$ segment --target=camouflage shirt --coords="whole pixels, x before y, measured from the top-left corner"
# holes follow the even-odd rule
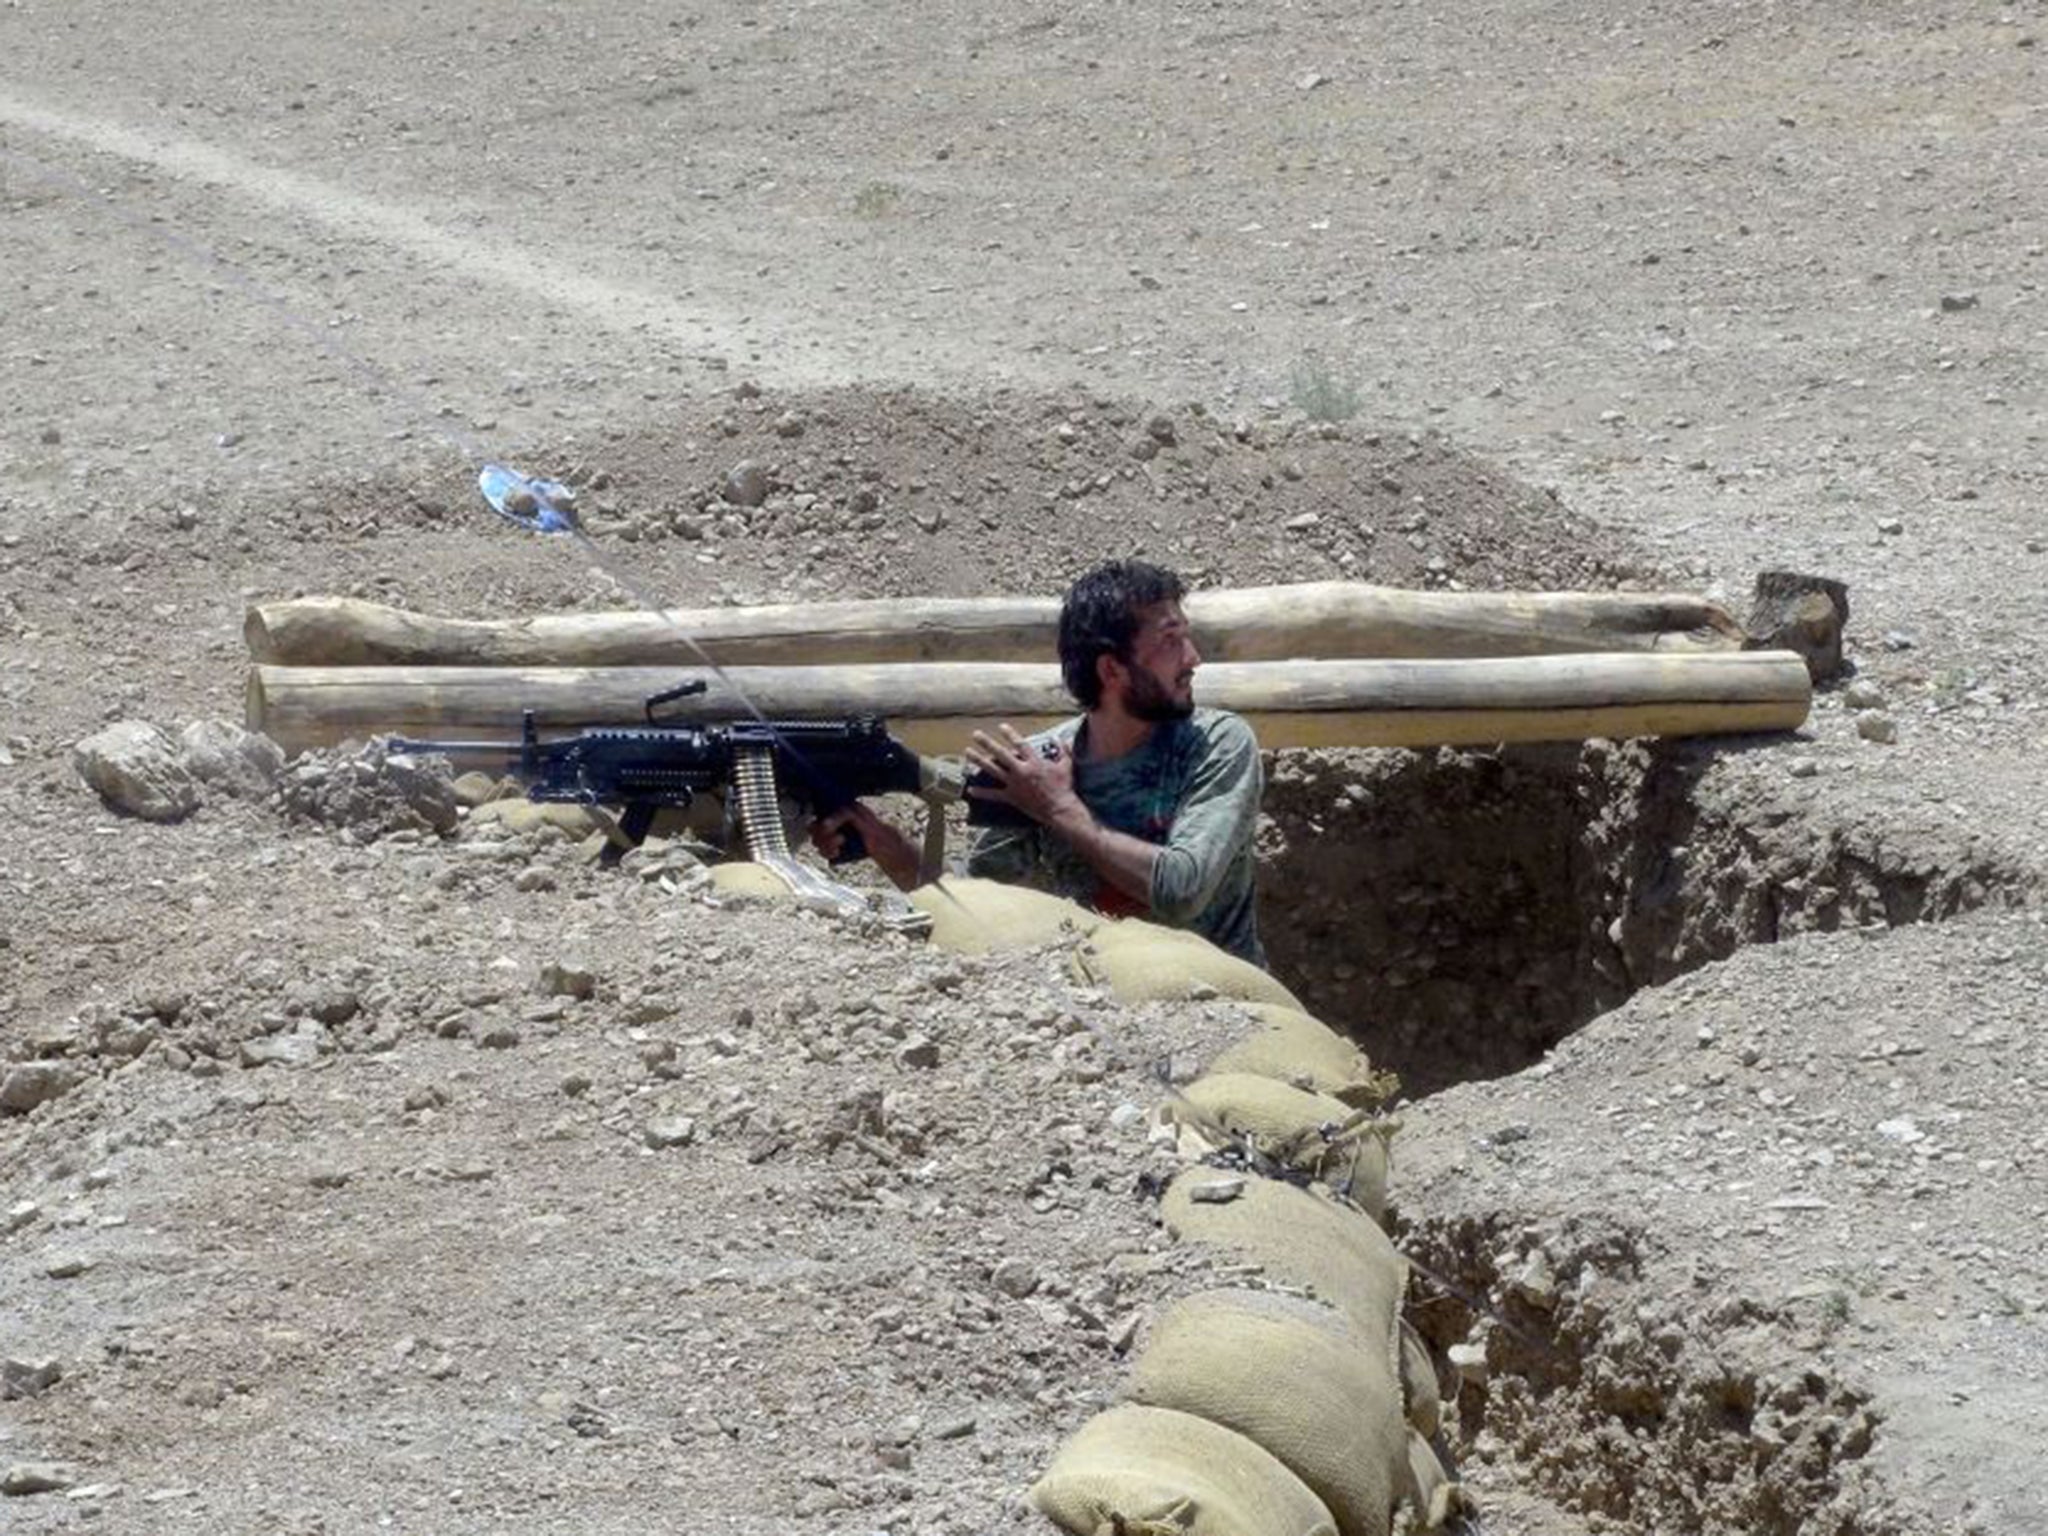
[[[1136,915],[1198,932],[1227,951],[1264,966],[1254,918],[1253,839],[1264,785],[1257,741],[1246,721],[1226,711],[1199,708],[1187,719],[1161,723],[1142,746],[1114,759],[1090,760],[1082,749],[1075,756],[1074,788],[1099,824],[1160,846],[1147,903],[1136,900],[1105,881],[1060,838],[1042,827],[984,829],[968,853],[969,874],[1048,890],[1117,916]],[[1079,718],[1032,738],[1034,745],[1054,740],[1072,754],[1086,722]]]

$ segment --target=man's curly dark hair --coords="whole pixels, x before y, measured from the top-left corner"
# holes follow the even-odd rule
[[[1084,709],[1094,709],[1101,699],[1101,682],[1097,672],[1097,659],[1107,653],[1129,663],[1130,649],[1140,627],[1142,610],[1160,602],[1183,600],[1187,589],[1178,574],[1139,559],[1107,561],[1082,575],[1070,586],[1061,608],[1058,642],[1064,684]]]

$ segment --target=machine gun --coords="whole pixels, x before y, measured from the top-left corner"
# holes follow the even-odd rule
[[[703,681],[693,680],[647,699],[645,726],[586,728],[560,738],[541,740],[533,711],[524,711],[519,744],[390,738],[389,749],[396,753],[492,761],[523,782],[532,801],[622,808],[601,860],[610,865],[644,841],[660,809],[687,806],[700,795],[722,791],[749,858],[774,870],[801,899],[842,911],[869,910],[859,894],[801,864],[791,855],[781,814],[784,793],[801,803],[814,818],[830,815],[863,796],[893,792],[916,793],[927,799],[936,836],[943,836],[943,804],[961,796],[961,775],[944,762],[921,757],[895,740],[877,716],[785,721],[743,719],[711,725],[661,720],[658,708],[705,689]],[[865,844],[849,825],[832,862],[840,865],[866,857]],[[934,833],[927,832],[927,863],[933,862]]]

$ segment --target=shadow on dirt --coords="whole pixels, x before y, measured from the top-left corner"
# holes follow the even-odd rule
[[[1633,995],[1750,946],[1811,931],[1944,920],[1992,903],[2016,904],[2039,886],[2039,874],[2005,860],[1985,840],[1948,825],[1838,821],[1829,811],[1825,775],[1769,784],[1727,769],[1744,752],[1783,747],[1770,743],[1627,743],[1477,752],[1332,752],[1283,755],[1272,773],[1261,851],[1262,927],[1276,969],[1316,1015],[1349,1030],[1418,1097],[1466,1079],[1504,1075],[1531,1064],[1569,1033]]]

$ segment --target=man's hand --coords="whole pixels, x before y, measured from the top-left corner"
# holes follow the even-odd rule
[[[1071,822],[1076,813],[1088,816],[1074,789],[1074,767],[1071,754],[1055,743],[1044,756],[1006,723],[999,726],[1001,741],[978,730],[963,755],[971,766],[993,781],[991,785],[970,787],[970,795],[1009,804],[1036,822],[1049,827]]]
[[[828,861],[840,856],[848,829],[858,831],[869,856],[900,889],[909,890],[916,887],[920,871],[920,854],[907,837],[857,800],[838,811],[812,823],[809,830],[812,844]]]
[[[1111,886],[1139,903],[1149,903],[1152,874],[1160,849],[1154,844],[1101,825],[1074,789],[1074,764],[1071,752],[1055,743],[1050,755],[1043,755],[1005,723],[999,741],[979,731],[963,756],[994,783],[970,788],[970,795],[1007,803],[1059,837]]]

